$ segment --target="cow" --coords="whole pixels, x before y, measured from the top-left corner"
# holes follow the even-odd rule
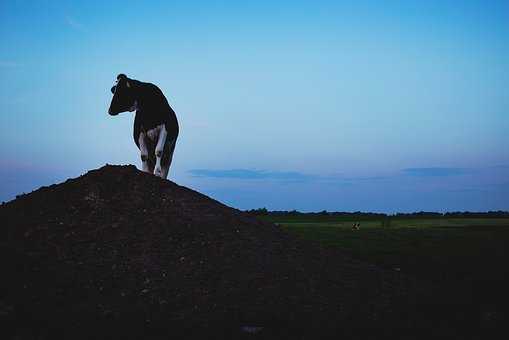
[[[179,124],[175,113],[162,92],[156,85],[128,78],[125,74],[118,74],[116,84],[111,89],[113,96],[108,112],[110,116],[115,116],[122,112],[131,112],[136,111],[135,115],[133,133],[134,142],[140,150],[142,166],[142,170],[165,179],[167,178],[179,132]]]

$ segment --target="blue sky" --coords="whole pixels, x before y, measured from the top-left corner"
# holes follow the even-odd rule
[[[139,154],[132,140],[132,113],[110,118],[106,113],[111,97],[110,89],[118,72],[160,86],[179,117],[181,132],[169,178],[240,209],[251,208],[354,211],[477,210],[509,209],[509,5],[507,1],[306,1],[259,1],[253,2],[225,1],[214,2],[120,1],[1,1],[0,6],[0,99],[4,107],[0,117],[0,200],[11,200],[16,194],[74,177],[105,164],[139,164]]]

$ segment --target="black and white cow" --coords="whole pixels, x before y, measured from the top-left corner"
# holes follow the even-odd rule
[[[118,74],[116,85],[111,88],[113,96],[108,113],[113,116],[117,115],[121,112],[131,111],[136,111],[134,123],[134,129],[133,134],[134,140],[140,151],[143,171],[151,173],[162,178],[167,177],[172,160],[177,138],[179,131],[179,125],[175,114],[161,90],[154,84],[142,82],[129,78],[123,74]]]

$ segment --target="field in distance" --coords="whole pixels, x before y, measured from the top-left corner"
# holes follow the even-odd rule
[[[412,276],[433,282],[444,289],[450,289],[461,298],[471,302],[471,307],[479,310],[481,320],[487,318],[494,322],[501,317],[509,315],[509,294],[507,288],[509,284],[509,218],[446,218],[442,217],[430,218],[402,218],[382,216],[360,216],[356,219],[350,219],[346,217],[315,214],[289,215],[280,214],[273,216],[267,214],[258,217],[279,224],[286,230],[300,237],[326,245],[336,247],[349,256]],[[357,223],[361,224],[358,230],[351,228]]]

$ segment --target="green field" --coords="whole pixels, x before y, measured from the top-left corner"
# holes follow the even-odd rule
[[[406,219],[392,218],[370,219],[356,221],[328,216],[318,216],[314,220],[309,216],[303,216],[300,221],[298,216],[260,216],[259,218],[277,223],[290,232],[302,238],[337,248],[346,255],[415,277],[433,282],[444,287],[455,287],[465,293],[465,298],[472,299],[472,304],[497,306],[496,310],[507,309],[504,301],[509,302],[507,290],[509,282],[509,218],[438,218],[424,219],[416,218]],[[360,230],[352,230],[353,222],[360,222]]]

